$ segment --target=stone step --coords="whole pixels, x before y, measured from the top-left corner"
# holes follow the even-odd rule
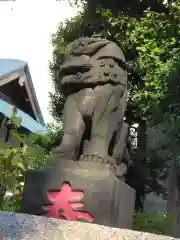
[[[115,228],[106,227],[101,225],[78,222],[74,222],[65,220],[60,220],[43,217],[29,215],[4,212],[0,212],[0,239],[5,240],[53,240],[116,240],[175,240],[176,238],[165,236],[135,231]]]

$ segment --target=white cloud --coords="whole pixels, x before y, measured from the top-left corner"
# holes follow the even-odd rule
[[[77,14],[77,10],[70,7],[67,1],[45,0],[17,0],[14,2],[0,2],[0,28],[1,32],[0,43],[0,58],[17,58],[28,62],[37,96],[42,112],[46,122],[52,121],[52,119],[47,109],[49,103],[48,94],[52,89],[51,78],[49,73],[48,62],[52,56],[51,35],[56,29],[58,23]]]

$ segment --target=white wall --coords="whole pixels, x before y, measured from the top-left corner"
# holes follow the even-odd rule
[[[0,2],[0,30],[1,34],[0,41],[0,58],[17,58],[28,62],[34,86],[41,109],[46,122],[52,121],[52,119],[47,109],[49,103],[48,92],[52,90],[52,84],[48,66],[48,61],[51,60],[52,55],[51,36],[56,29],[57,24],[65,19],[75,15],[78,11],[69,6],[68,1],[44,0],[17,0],[13,2]]]

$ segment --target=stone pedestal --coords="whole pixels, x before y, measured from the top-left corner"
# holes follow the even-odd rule
[[[70,220],[86,220],[86,221],[108,226],[124,228],[131,228],[132,218],[134,213],[135,191],[122,181],[116,178],[109,166],[105,164],[90,163],[84,162],[78,162],[67,160],[60,160],[53,159],[45,168],[44,170],[28,170],[24,190],[23,199],[21,207],[21,212],[26,213],[46,216]]]

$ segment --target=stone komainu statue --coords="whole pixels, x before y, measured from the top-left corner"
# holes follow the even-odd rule
[[[60,68],[62,90],[66,99],[64,110],[64,135],[61,144],[53,152],[63,158],[86,161],[109,163],[119,165],[122,161],[129,162],[129,155],[126,146],[128,139],[128,125],[124,123],[124,115],[126,107],[127,97],[127,71],[125,58],[120,48],[113,42],[104,39],[88,38],[81,38],[68,45],[64,53],[62,54],[63,62]],[[123,171],[121,167],[119,171]]]

